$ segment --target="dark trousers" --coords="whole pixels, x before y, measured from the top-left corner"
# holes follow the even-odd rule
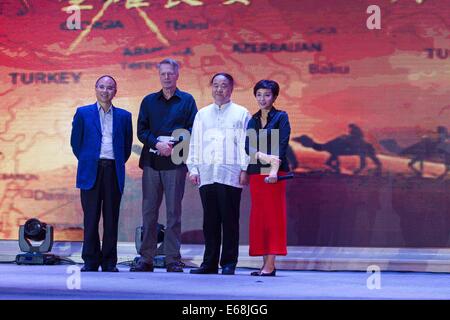
[[[237,265],[239,246],[239,225],[240,207],[241,193],[243,189],[217,183],[200,186],[200,195],[204,212],[203,219],[203,230],[205,241],[205,249],[202,266],[212,269],[216,269],[220,258],[220,266],[231,266],[235,267]],[[220,248],[222,242],[222,253],[220,256]]]
[[[94,187],[88,190],[81,190],[81,202],[84,213],[84,239],[82,253],[82,258],[87,266],[94,267],[100,266],[107,268],[116,266],[117,260],[117,249],[118,227],[119,213],[121,198],[122,195],[118,185],[115,167],[115,162],[112,160],[99,160],[96,181]],[[103,213],[103,233],[102,246],[100,249],[100,242],[98,229],[101,213]]]

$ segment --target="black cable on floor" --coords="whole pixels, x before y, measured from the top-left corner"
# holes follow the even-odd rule
[[[117,263],[117,265],[132,266],[134,264],[134,260],[128,260],[130,261],[125,261]]]
[[[67,258],[64,258],[58,257],[58,262],[56,263],[60,265],[64,264],[65,266],[65,264],[76,265],[77,263],[71,259]]]

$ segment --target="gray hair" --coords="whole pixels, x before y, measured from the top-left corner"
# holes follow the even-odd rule
[[[179,66],[178,62],[173,59],[169,58],[166,58],[159,62],[157,66],[158,70],[159,70],[161,65],[164,64],[168,64],[172,66],[176,74],[179,70]]]

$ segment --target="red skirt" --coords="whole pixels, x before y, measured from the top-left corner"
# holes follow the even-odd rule
[[[268,176],[255,174],[250,176],[251,210],[250,216],[249,239],[249,256],[274,255],[287,255],[286,217],[286,181],[282,181],[272,184],[265,183],[264,178]],[[286,174],[280,172],[279,175]]]

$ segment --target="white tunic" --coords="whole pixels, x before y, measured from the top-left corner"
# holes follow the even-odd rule
[[[214,103],[200,109],[196,115],[193,126],[189,149],[189,154],[186,162],[189,170],[190,174],[199,174],[200,178],[200,186],[216,183],[219,183],[235,187],[242,188],[242,186],[239,182],[240,172],[247,169],[249,159],[245,151],[245,141],[247,124],[251,117],[246,107],[230,102],[220,107]]]

